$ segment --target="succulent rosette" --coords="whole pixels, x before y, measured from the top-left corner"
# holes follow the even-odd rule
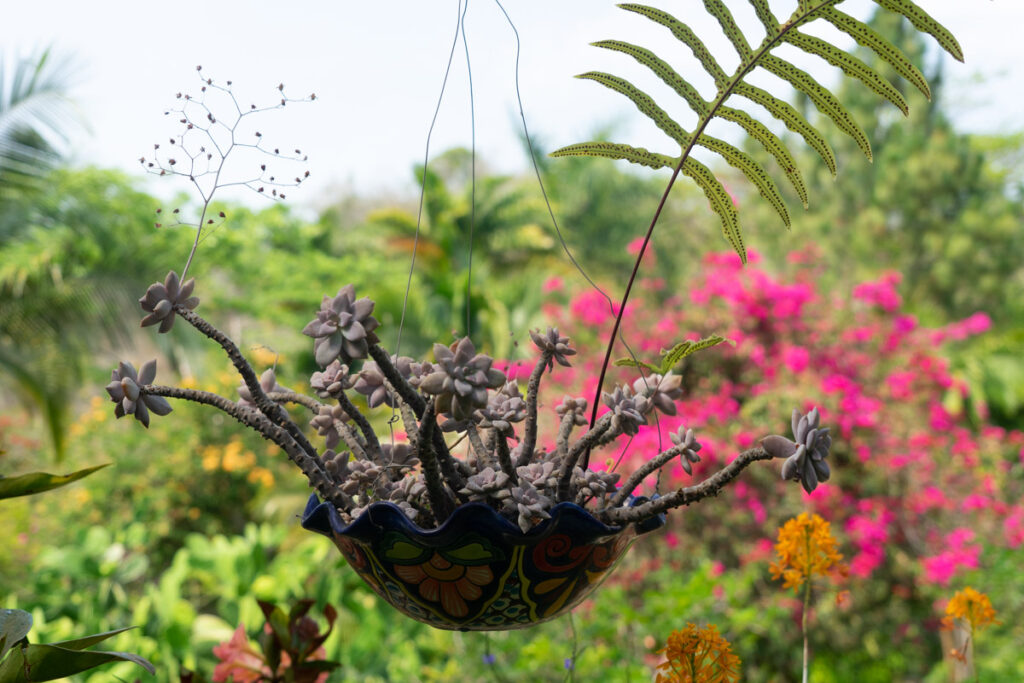
[[[316,318],[306,325],[302,333],[315,339],[314,352],[317,363],[324,368],[340,357],[346,363],[356,359],[366,358],[368,351],[368,341],[374,338],[373,331],[379,326],[379,322],[371,315],[375,305],[373,301],[366,297],[355,299],[354,286],[350,284],[340,289],[337,295],[333,297],[323,296],[320,310],[316,314]]]
[[[112,373],[112,381],[105,387],[111,399],[116,404],[115,415],[120,418],[130,414],[147,428],[150,421],[149,412],[162,416],[173,411],[166,399],[161,396],[144,393],[143,387],[152,383],[156,373],[156,359],[144,363],[137,373],[131,363],[121,362]]]
[[[181,284],[179,277],[176,272],[172,270],[167,275],[163,283],[154,283],[150,285],[144,296],[139,299],[139,303],[143,310],[148,313],[141,322],[142,328],[160,323],[158,331],[164,333],[172,329],[175,318],[174,306],[180,306],[192,311],[199,305],[199,298],[192,295],[195,284],[194,277]]]

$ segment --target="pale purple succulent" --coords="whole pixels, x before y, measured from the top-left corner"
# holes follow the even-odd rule
[[[774,457],[786,459],[782,467],[782,478],[788,480],[799,480],[806,492],[810,493],[817,487],[818,483],[827,481],[830,477],[830,467],[826,461],[832,442],[829,429],[820,427],[820,413],[814,407],[808,414],[803,415],[795,408],[792,415],[791,426],[796,441],[777,435],[772,435],[765,438],[761,442],[764,449]]]
[[[568,337],[560,336],[557,328],[550,327],[542,334],[534,329],[530,331],[531,339],[539,349],[550,354],[546,367],[550,371],[553,367],[554,362],[566,367],[571,367],[568,357],[576,354],[576,350],[569,347],[570,341]]]
[[[376,362],[367,360],[357,375],[353,388],[358,393],[367,397],[368,408],[374,408],[383,404],[393,407],[397,405],[394,395],[389,388],[382,372]]]
[[[547,510],[551,507],[552,501],[533,487],[529,485],[512,487],[509,491],[510,495],[505,501],[504,506],[506,510],[516,516],[518,525],[524,534],[539,520],[550,519],[550,515]]]
[[[507,488],[510,478],[506,473],[488,466],[476,474],[469,477],[460,492],[471,500],[484,500],[490,497],[500,499],[507,498],[510,494]]]
[[[491,394],[486,407],[478,411],[481,427],[495,429],[504,434],[512,432],[512,424],[523,421],[527,414],[527,405],[519,391],[518,385],[513,381],[508,381],[498,391]]]
[[[371,314],[374,308],[374,302],[368,298],[355,299],[354,286],[350,284],[342,288],[335,297],[324,296],[316,318],[306,325],[302,332],[315,339],[314,350],[315,360],[323,368],[339,357],[346,362],[367,357],[368,352],[368,343],[379,323]]]
[[[548,489],[553,490],[557,487],[558,473],[555,463],[549,460],[544,462],[534,462],[527,465],[516,468],[516,473],[520,482],[525,482],[540,490]]]
[[[633,396],[628,386],[618,386],[611,394],[603,392],[602,397],[605,404],[612,410],[611,431],[632,436],[638,434],[639,426],[647,423],[644,415],[649,409],[649,403],[643,396]]]
[[[450,348],[440,344],[434,344],[435,365],[432,372],[419,382],[419,391],[435,397],[438,413],[447,415],[456,422],[471,420],[475,411],[487,406],[488,390],[502,386],[506,380],[504,373],[492,368],[493,359],[484,354],[477,354],[470,338],[466,337],[454,342]]]
[[[341,491],[351,496],[369,497],[377,490],[380,483],[387,480],[383,476],[383,470],[378,464],[364,460],[353,460],[348,463],[348,469],[345,480],[340,487]]]
[[[589,402],[583,398],[573,398],[566,396],[556,408],[556,414],[561,418],[571,412],[573,416],[573,424],[578,427],[589,423],[585,413]]]
[[[181,284],[176,271],[169,271],[163,283],[154,283],[150,285],[144,296],[139,299],[139,303],[144,311],[148,313],[141,321],[141,326],[144,327],[160,323],[159,332],[164,333],[172,329],[175,318],[174,306],[179,305],[190,310],[195,309],[199,303],[198,297],[192,296],[195,282],[193,277]]]
[[[325,405],[320,407],[319,414],[310,421],[310,425],[317,430],[318,434],[325,438],[327,448],[332,449],[340,443],[341,439],[341,434],[335,423],[346,423],[352,419],[345,410],[338,405],[330,406]]]
[[[156,370],[156,359],[144,363],[137,373],[131,363],[120,362],[118,368],[112,371],[112,381],[105,387],[112,401],[116,403],[115,414],[118,419],[130,413],[147,429],[150,421],[149,412],[162,416],[173,410],[164,397],[143,393],[142,387],[151,384],[155,378]]]
[[[411,469],[419,464],[419,459],[415,456],[415,452],[411,445],[404,443],[398,443],[393,445],[389,443],[381,444],[382,457],[381,461],[385,466],[399,471]]]
[[[273,368],[268,368],[261,374],[259,382],[264,393],[280,392],[287,390],[276,382],[276,375]],[[237,389],[240,399],[238,403],[243,406],[255,408],[256,404],[250,391],[247,385],[243,382]]]
[[[701,450],[702,445],[698,442],[692,429],[687,429],[683,426],[680,426],[676,433],[670,433],[670,439],[676,448],[681,450],[680,457],[680,463],[687,474],[692,474],[692,468],[691,463],[696,463],[700,461],[700,457],[696,453]]]
[[[578,466],[574,468],[573,481],[578,488],[577,501],[580,497],[587,498],[600,498],[608,492],[613,491],[620,478],[620,474],[615,472],[598,472],[590,469],[584,470]]]
[[[334,360],[322,371],[314,372],[310,380],[310,385],[320,398],[336,398],[344,391],[352,387],[354,380],[349,374],[349,367],[338,360]]]
[[[648,401],[650,408],[657,409],[666,415],[673,416],[677,413],[676,401],[681,398],[683,394],[681,384],[683,378],[670,372],[663,376],[657,373],[638,378],[633,385],[634,394],[645,397]]]
[[[331,449],[327,449],[321,456],[326,470],[336,482],[340,482],[344,480],[348,472],[348,463],[351,457],[351,453],[345,451],[338,453]]]

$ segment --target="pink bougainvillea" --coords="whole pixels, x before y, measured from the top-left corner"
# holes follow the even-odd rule
[[[950,398],[962,396],[965,388],[951,373],[940,345],[985,332],[992,323],[983,312],[939,329],[925,329],[904,308],[896,272],[857,286],[846,296],[822,293],[813,251],[793,254],[786,279],[771,275],[753,250],[745,267],[733,253],[707,255],[697,278],[672,292],[637,286],[621,331],[624,338],[641,359],[657,364],[658,353],[679,341],[718,334],[734,342],[690,356],[675,370],[683,376],[683,393],[676,416],[664,416],[603,453],[603,466],[627,472],[669,443],[668,435],[682,426],[694,429],[703,449],[690,477],[680,465],[667,467],[660,483],[662,491],[698,482],[769,432],[788,435],[789,412],[817,406],[833,435],[833,478],[812,495],[794,496],[771,466],[750,471],[722,493],[722,503],[691,507],[670,518],[671,546],[696,543],[724,552],[723,561],[744,562],[761,555],[753,540],[770,536],[773,529],[802,506],[820,513],[845,533],[853,579],[887,579],[897,593],[916,582],[944,587],[962,572],[985,564],[980,539],[1013,547],[1024,545],[1024,509],[1019,505],[1023,435],[987,425],[977,429]],[[555,322],[584,351],[602,348],[614,318],[605,299],[590,289],[572,295],[560,289],[563,306],[550,306]],[[593,399],[598,361],[581,353],[572,369],[559,369],[550,384],[549,406],[567,394]],[[609,382],[633,382],[637,371],[613,367]],[[653,476],[641,487],[648,496],[658,482]],[[616,358],[628,355],[620,344]]]

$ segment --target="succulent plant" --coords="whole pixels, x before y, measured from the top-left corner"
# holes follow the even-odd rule
[[[703,447],[696,439],[693,430],[680,426],[677,432],[670,434],[670,439],[676,448],[681,449],[680,458],[681,465],[687,474],[692,474],[692,468],[691,463],[696,463],[701,460],[697,453]]]
[[[583,398],[573,398],[566,396],[556,408],[556,414],[561,418],[570,413],[573,415],[573,425],[580,426],[587,424],[586,411],[589,402]]]
[[[677,413],[676,401],[682,397],[682,377],[670,372],[664,375],[655,373],[637,379],[632,386],[634,394],[645,397],[651,406],[666,415],[673,416]]]
[[[576,354],[576,350],[569,347],[570,338],[561,336],[556,328],[550,327],[542,334],[534,329],[530,331],[531,338],[535,345],[544,352],[550,354],[546,367],[550,371],[553,367],[554,361],[565,367],[571,367],[568,357]]]
[[[509,491],[510,495],[504,502],[504,509],[515,516],[518,525],[524,534],[540,520],[551,519],[548,510],[552,505],[552,501],[532,486],[528,485],[513,486]]]
[[[277,383],[275,370],[272,368],[267,368],[261,375],[259,381],[261,387],[264,393],[279,392],[287,390]],[[239,397],[239,404],[248,407],[255,408],[256,404],[250,391],[247,385],[243,382],[237,389]]]
[[[325,405],[320,407],[318,415],[310,421],[310,425],[316,430],[319,435],[324,437],[326,441],[326,447],[333,450],[340,442],[342,438],[341,433],[337,427],[336,423],[346,423],[352,419],[345,410],[338,405],[330,406]]]
[[[469,421],[476,410],[487,407],[488,390],[502,386],[506,380],[504,373],[492,368],[493,359],[484,354],[477,354],[474,346],[467,336],[447,347],[440,344],[434,344],[435,364],[432,371],[419,382],[419,390],[436,398],[437,413],[447,416],[456,421]]]
[[[314,372],[310,379],[310,385],[320,398],[337,398],[343,391],[352,388],[354,380],[349,374],[349,367],[336,359],[326,366],[323,371]]]
[[[358,393],[367,397],[368,408],[374,408],[383,404],[393,408],[396,404],[392,392],[388,387],[384,375],[375,361],[367,361],[357,375],[353,388]]]
[[[507,434],[513,431],[512,424],[522,422],[527,416],[527,405],[519,391],[518,385],[513,381],[508,381],[496,392],[490,394],[487,405],[478,412],[481,427],[494,429],[503,434]]]
[[[141,322],[142,328],[160,323],[158,331],[164,333],[172,329],[175,318],[174,306],[179,305],[190,310],[195,309],[199,303],[199,298],[192,295],[195,284],[194,277],[181,284],[176,272],[172,270],[167,275],[164,282],[151,284],[139,302],[143,310],[148,313]]]
[[[118,419],[130,413],[144,426],[148,428],[150,420],[149,415],[150,411],[161,416],[166,415],[173,410],[166,399],[160,396],[143,393],[141,387],[152,383],[156,373],[156,359],[144,363],[137,373],[131,363],[120,362],[117,369],[112,372],[112,381],[105,387],[111,399],[116,405],[115,414]]]
[[[612,411],[611,429],[615,432],[632,436],[638,434],[639,426],[647,423],[644,415],[649,409],[650,405],[645,397],[632,395],[628,386],[618,386],[611,394],[603,393],[602,398],[604,402]]]
[[[817,487],[818,483],[827,481],[830,477],[830,467],[826,461],[832,442],[829,429],[820,427],[820,414],[816,407],[807,414],[802,416],[797,408],[792,412],[791,427],[796,441],[777,435],[772,435],[764,438],[761,443],[765,450],[774,457],[786,459],[782,467],[782,478],[788,480],[799,480],[806,492],[810,493]]]
[[[465,485],[459,492],[463,495],[468,496],[470,500],[476,500],[481,501],[491,497],[498,499],[506,498],[510,495],[507,487],[511,478],[505,473],[488,466],[477,473],[468,478]]]
[[[368,351],[368,341],[379,323],[371,314],[374,308],[374,302],[368,298],[355,299],[354,286],[350,284],[342,288],[335,297],[323,296],[320,310],[316,314],[316,318],[306,325],[302,333],[315,339],[314,350],[315,359],[320,366],[325,367],[339,357],[346,363],[367,357]]]

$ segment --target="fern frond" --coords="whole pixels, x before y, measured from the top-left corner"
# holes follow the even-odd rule
[[[695,341],[691,340],[681,341],[668,350],[663,349],[660,354],[660,364],[656,366],[650,363],[629,358],[618,359],[614,361],[614,365],[620,367],[641,367],[655,373],[665,375],[672,371],[683,359],[702,350],[713,347],[725,342],[735,346],[735,342],[719,335],[712,335]]]
[[[738,147],[704,132],[715,117],[736,125],[769,152],[794,188],[805,208],[808,204],[807,189],[791,152],[780,138],[741,105],[726,102],[734,95],[759,105],[801,138],[820,156],[832,174],[836,174],[836,158],[824,135],[790,104],[746,80],[758,67],[788,82],[844,133],[850,136],[870,161],[872,154],[867,135],[834,94],[799,67],[772,52],[781,45],[793,45],[807,54],[822,58],[907,113],[908,106],[900,91],[868,64],[830,42],[799,30],[819,18],[852,37],[859,45],[869,48],[901,76],[930,97],[930,91],[923,75],[898,48],[872,28],[833,7],[843,0],[797,0],[797,8],[785,22],[779,22],[766,0],[748,0],[764,30],[763,40],[755,47],[740,30],[725,0],[703,0],[704,9],[714,18],[741,60],[732,74],[727,73],[700,37],[686,24],[664,10],[636,3],[619,4],[620,8],[642,16],[668,29],[688,49],[715,83],[716,93],[709,99],[653,51],[619,40],[601,40],[593,45],[624,53],[649,69],[682,98],[698,118],[693,131],[684,130],[653,98],[625,79],[605,73],[591,71],[579,77],[595,81],[627,97],[682,149],[679,155],[664,154],[616,143],[596,142],[572,145],[553,152],[553,156],[583,155],[622,159],[654,168],[674,168],[670,187],[679,173],[692,178],[703,191],[722,224],[723,234],[744,261],[745,252],[737,208],[722,184],[709,168],[689,156],[697,144],[719,155],[748,178],[788,227],[791,220],[777,187],[765,168]],[[951,33],[911,0],[873,0],[879,7],[907,18],[916,29],[932,36],[942,48],[962,62],[962,50]]]

